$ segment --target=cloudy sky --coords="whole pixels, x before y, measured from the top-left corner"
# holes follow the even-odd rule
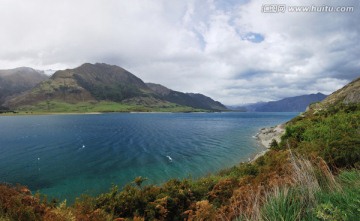
[[[98,62],[119,65],[146,81],[160,83],[172,89],[187,92],[197,92],[205,94],[228,105],[232,105],[262,101],[276,100],[286,97],[319,92],[329,94],[360,75],[360,9],[358,0],[121,0],[0,0],[0,69],[7,69],[22,66],[27,66],[39,69],[63,69],[76,67],[86,62],[94,63]],[[354,6],[353,12],[289,12],[289,6],[332,6]],[[269,5],[286,4],[285,13],[266,13]]]

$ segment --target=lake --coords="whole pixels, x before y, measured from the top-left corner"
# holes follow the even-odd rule
[[[262,128],[276,125],[288,121],[299,113],[133,113],[113,113],[115,114],[78,115],[11,116],[0,116],[0,182],[14,183],[20,183],[29,187],[33,192],[38,191],[61,200],[66,199],[71,202],[83,193],[95,195],[106,191],[114,184],[122,186],[130,182],[137,176],[147,177],[145,184],[159,184],[171,178],[183,178],[190,177],[195,178],[206,175],[237,164],[242,161],[246,161],[263,149],[253,136]]]

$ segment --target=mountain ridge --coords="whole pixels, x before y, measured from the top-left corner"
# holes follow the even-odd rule
[[[128,71],[118,66],[101,63],[92,64],[86,63],[76,68],[56,71],[49,79],[40,83],[35,87],[17,96],[6,102],[6,106],[13,109],[35,105],[39,103],[61,102],[74,105],[82,102],[86,102],[94,104],[101,101],[108,101],[126,105],[145,106],[147,111],[156,106],[161,108],[174,107],[188,107],[194,110],[199,109],[210,111],[222,111],[227,110],[225,106],[218,102],[204,95],[196,96],[172,90],[158,84],[153,85],[144,83],[141,79]],[[168,94],[160,93],[154,89],[155,85],[160,88],[166,88]]]
[[[343,105],[359,104],[360,102],[360,76],[359,78],[355,79],[341,88],[337,90],[325,98],[322,102],[311,104],[307,109],[307,111],[320,111],[325,109],[325,110],[332,107],[332,108]]]
[[[284,98],[280,100],[276,101],[264,102],[260,102],[253,104],[246,105],[238,107],[235,108],[243,111],[256,112],[304,112],[309,105],[313,103],[321,101],[326,98],[326,95],[325,95],[321,93],[318,93],[314,94],[310,94],[291,97]]]
[[[211,110],[220,111],[224,111],[228,109],[224,106],[224,105],[217,101],[215,101],[209,97],[206,96],[201,94],[193,93],[185,93],[169,89],[162,85],[158,84],[151,83],[147,83],[147,86],[162,99],[163,99],[169,102],[177,103],[182,105],[189,106],[196,108]]]
[[[335,104],[341,102],[345,104],[355,103],[359,103],[360,101],[360,77],[356,79],[355,79],[340,89],[334,92],[325,99],[322,103],[326,105]]]

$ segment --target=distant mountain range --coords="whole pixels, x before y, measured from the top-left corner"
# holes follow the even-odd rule
[[[159,84],[145,83],[142,80],[126,70],[118,66],[98,63],[94,64],[86,63],[77,68],[57,71],[49,78],[46,75],[38,73],[38,77],[33,80],[33,84],[29,84],[25,89],[16,91],[21,94],[10,98],[4,99],[3,105],[12,109],[26,108],[40,104],[52,102],[61,102],[72,105],[84,102],[90,103],[94,105],[98,102],[103,101],[108,101],[122,104],[149,107],[168,107],[181,106],[212,111],[223,111],[228,109],[221,103],[201,94],[183,93],[169,89]],[[27,75],[32,78],[27,72],[22,75]],[[5,90],[9,90],[9,88],[4,86]]]
[[[253,104],[229,108],[232,109],[241,111],[258,112],[304,112],[306,109],[310,104],[324,100],[327,96],[321,93],[316,93],[318,94],[313,94],[297,96],[293,97],[285,98],[278,101],[265,102],[261,102]]]
[[[18,68],[6,70],[0,70],[0,106],[3,106],[4,102],[12,97],[32,88],[42,81],[47,80],[48,76],[42,71],[35,70],[31,68],[25,67]]]

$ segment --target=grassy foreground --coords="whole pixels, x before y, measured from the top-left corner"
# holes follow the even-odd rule
[[[4,185],[0,185],[0,220],[160,220],[342,220],[357,220],[360,215],[360,172],[359,168],[360,156],[359,144],[360,122],[360,105],[341,105],[331,109],[320,111],[309,111],[303,116],[295,118],[287,124],[286,131],[280,144],[273,142],[272,149],[252,163],[243,163],[212,175],[195,180],[190,179],[176,180],[170,180],[160,186],[146,185],[146,179],[141,177],[136,178],[133,182],[120,189],[115,185],[106,193],[96,196],[79,196],[74,205],[66,205],[66,201],[62,202],[50,201],[38,194],[32,195],[26,187]]]

